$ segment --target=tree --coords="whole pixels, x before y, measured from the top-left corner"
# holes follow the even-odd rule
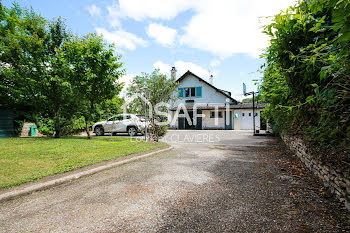
[[[0,2],[0,108],[13,110],[16,114],[15,118],[17,123],[24,120],[36,121],[48,134],[55,132],[55,137],[69,134],[81,129],[81,123],[85,124],[84,128],[88,131],[89,125],[96,107],[115,97],[119,92],[122,86],[116,82],[124,70],[119,70],[122,64],[118,61],[120,56],[114,56],[114,46],[106,47],[101,38],[91,34],[81,38],[72,36],[61,18],[49,21],[37,14],[33,10],[23,9],[16,3],[10,8],[6,8]]]
[[[111,99],[107,99],[101,103],[96,105],[95,112],[93,115],[92,120],[92,121],[97,122],[97,121],[106,120],[106,119],[111,117],[122,113],[122,106],[125,102],[124,98],[122,98],[118,96],[115,96]]]
[[[44,63],[46,67],[40,79],[39,85],[41,94],[46,105],[45,111],[54,122],[55,136],[56,137],[70,133],[70,127],[72,127],[74,120],[80,117],[76,117],[76,110],[79,109],[79,104],[78,95],[73,89],[70,79],[74,73],[74,72],[67,58],[67,54],[68,52],[65,44],[72,40],[72,36],[67,31],[66,26],[60,18],[55,21],[50,22],[48,28],[46,50],[47,52]]]
[[[124,72],[121,61],[119,63],[120,55],[114,55],[114,45],[108,45],[103,42],[102,38],[94,34],[90,34],[81,38],[76,37],[75,39],[70,41],[65,44],[65,48],[67,59],[73,67],[70,82],[81,98],[82,111],[81,111],[85,118],[86,126],[86,131],[88,135],[88,139],[90,139],[89,123],[91,122],[93,112],[95,111],[96,105],[114,97],[122,90],[122,84],[117,82],[119,78]]]
[[[34,99],[35,87],[36,79],[44,68],[41,66],[43,57],[45,53],[45,45],[46,35],[45,30],[46,20],[39,15],[35,14],[33,10],[23,10],[18,4],[14,4],[12,8],[6,8],[0,3],[0,68],[0,76],[1,80],[0,85],[0,107],[13,109],[16,105],[28,105],[28,103],[33,103]]]
[[[155,109],[159,103],[168,103],[178,97],[174,95],[174,94],[179,84],[172,78],[168,79],[165,75],[160,73],[158,68],[151,73],[152,74],[143,73],[139,76],[134,77],[130,86],[127,90],[127,96],[130,97],[137,95],[140,96],[144,96],[149,102]],[[151,131],[153,138],[158,139],[165,132],[166,126],[158,124],[159,122],[164,123],[168,120],[166,116],[158,113],[152,109],[152,112],[147,114],[152,115],[151,124]],[[136,98],[130,104],[136,112],[140,113],[140,114],[144,113],[142,109],[145,103],[141,98]],[[163,105],[158,107],[159,112],[169,112],[168,106]]]
[[[45,70],[43,57],[46,55],[45,44],[47,39],[46,26],[47,22],[44,18],[37,14],[31,9],[23,10],[16,2],[11,8],[7,8],[0,3],[0,95],[0,108],[13,110],[15,114],[15,127],[20,129],[20,122],[26,119],[31,120],[35,118],[34,113],[41,110],[41,96],[38,92],[39,89],[37,84],[40,83],[40,79],[41,75]]]

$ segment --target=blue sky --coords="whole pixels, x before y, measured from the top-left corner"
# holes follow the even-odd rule
[[[23,7],[33,7],[36,12],[49,19],[63,17],[72,32],[82,35],[92,32],[101,33],[107,42],[116,44],[118,52],[122,54],[126,75],[120,79],[128,84],[132,77],[143,72],[151,72],[155,67],[168,75],[171,67],[175,66],[178,71],[177,76],[179,77],[188,70],[207,80],[210,74],[214,74],[214,85],[219,88],[230,91],[233,97],[239,100],[242,99],[242,83],[246,82],[248,90],[256,89],[252,80],[260,78],[261,74],[257,71],[264,61],[258,57],[264,47],[268,46],[268,38],[261,33],[261,26],[269,21],[267,17],[278,13],[294,3],[294,0],[174,0],[124,0],[114,1],[102,0],[98,1],[90,0],[19,0],[18,3]],[[13,1],[6,0],[2,3],[7,6],[11,5]]]

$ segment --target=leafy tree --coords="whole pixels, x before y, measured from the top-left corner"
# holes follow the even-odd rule
[[[124,72],[121,68],[123,64],[119,61],[120,55],[114,56],[114,45],[107,45],[103,42],[102,38],[94,34],[90,34],[81,38],[76,37],[75,39],[70,41],[65,44],[66,55],[69,62],[73,67],[70,82],[81,98],[81,103],[83,107],[82,113],[85,118],[86,126],[86,131],[88,135],[88,139],[90,139],[89,125],[93,114],[96,109],[96,105],[114,97],[120,92],[122,85],[117,82],[119,78]]]
[[[166,75],[160,73],[158,68],[150,74],[144,73],[141,75],[134,77],[130,86],[127,90],[127,96],[132,97],[136,95],[145,97],[153,107],[152,112],[148,112],[149,115],[152,115],[151,124],[151,134],[156,140],[165,133],[166,128],[165,123],[167,120],[167,116],[162,115],[153,110],[159,102],[168,103],[178,97],[173,95],[179,85],[174,78],[167,79]],[[145,102],[140,98],[135,98],[129,105],[129,109],[133,109],[135,114],[136,113],[144,114],[144,106]],[[168,106],[163,105],[158,108],[159,112],[168,112]],[[158,122],[163,123],[163,125],[159,125]],[[147,106],[147,112],[149,109]]]
[[[18,129],[24,120],[37,121],[39,127],[48,134],[55,132],[56,137],[73,133],[81,129],[84,123],[84,128],[88,129],[92,114],[95,110],[95,106],[113,98],[119,92],[121,85],[116,82],[121,73],[118,69],[122,64],[118,62],[119,56],[114,56],[113,45],[107,49],[101,38],[91,34],[82,38],[73,37],[68,31],[66,26],[61,18],[51,21],[46,20],[31,9],[22,9],[17,3],[10,8],[6,8],[0,2],[0,108],[13,110],[16,114],[15,119]]]
[[[125,102],[126,101],[122,98],[118,96],[115,96],[111,99],[107,99],[101,103],[96,105],[96,110],[93,116],[92,120],[95,122],[103,120],[105,120],[108,118],[122,113],[122,106]]]
[[[350,58],[349,54],[350,48],[350,1],[334,0],[306,0],[273,17],[273,22],[265,27],[265,33],[271,36],[270,44],[265,53],[264,76],[261,89],[269,105],[265,111],[267,117],[272,118],[276,131],[289,131],[301,134],[320,148],[333,153],[328,153],[327,156],[335,156],[335,154],[343,154],[342,159],[349,160],[350,146],[350,111],[350,88],[349,65]]]
[[[0,108],[14,110],[17,119],[32,118],[32,114],[37,110],[41,99],[38,93],[37,83],[40,76],[45,70],[43,64],[46,51],[45,44],[47,39],[46,28],[45,28],[47,21],[32,10],[24,10],[17,4],[13,4],[12,8],[7,8],[0,3]]]
[[[46,35],[45,26],[47,21],[39,15],[35,14],[34,10],[24,10],[17,4],[13,4],[13,7],[7,8],[0,3],[0,79],[0,108],[5,108],[19,110],[35,109],[36,102],[39,98],[36,94],[36,88],[37,78],[44,70],[42,57],[45,57],[45,47]]]
[[[76,110],[79,109],[80,104],[79,102],[78,95],[73,89],[70,79],[74,73],[68,60],[66,55],[68,52],[65,46],[65,44],[72,40],[71,36],[67,32],[66,26],[59,17],[56,21],[50,22],[48,28],[46,49],[47,53],[44,64],[45,64],[46,68],[40,78],[40,92],[45,104],[47,105],[45,109],[51,119],[53,119],[55,131],[55,137],[71,133],[70,128],[74,126],[74,121],[79,118],[76,114]]]

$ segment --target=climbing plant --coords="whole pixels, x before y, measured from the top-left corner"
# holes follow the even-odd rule
[[[263,56],[267,60],[263,66],[263,76],[261,89],[266,99],[269,103],[265,113],[266,117],[270,119],[276,131],[281,132],[286,131],[300,134],[324,151],[332,152],[327,155],[342,154],[345,160],[349,161],[350,141],[350,41],[350,0],[304,0],[273,17],[272,22],[264,27],[264,33],[270,36],[270,44]]]

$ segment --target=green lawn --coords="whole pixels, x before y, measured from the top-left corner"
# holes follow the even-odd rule
[[[83,137],[66,137],[61,139],[49,138],[0,138],[0,188],[4,188],[21,184],[22,183],[35,180],[53,174],[61,173],[102,161],[114,159],[125,155],[153,150],[160,148],[165,148],[167,144],[159,143],[133,142],[128,138],[121,138],[113,137],[112,142],[110,137],[94,137],[90,141]]]

